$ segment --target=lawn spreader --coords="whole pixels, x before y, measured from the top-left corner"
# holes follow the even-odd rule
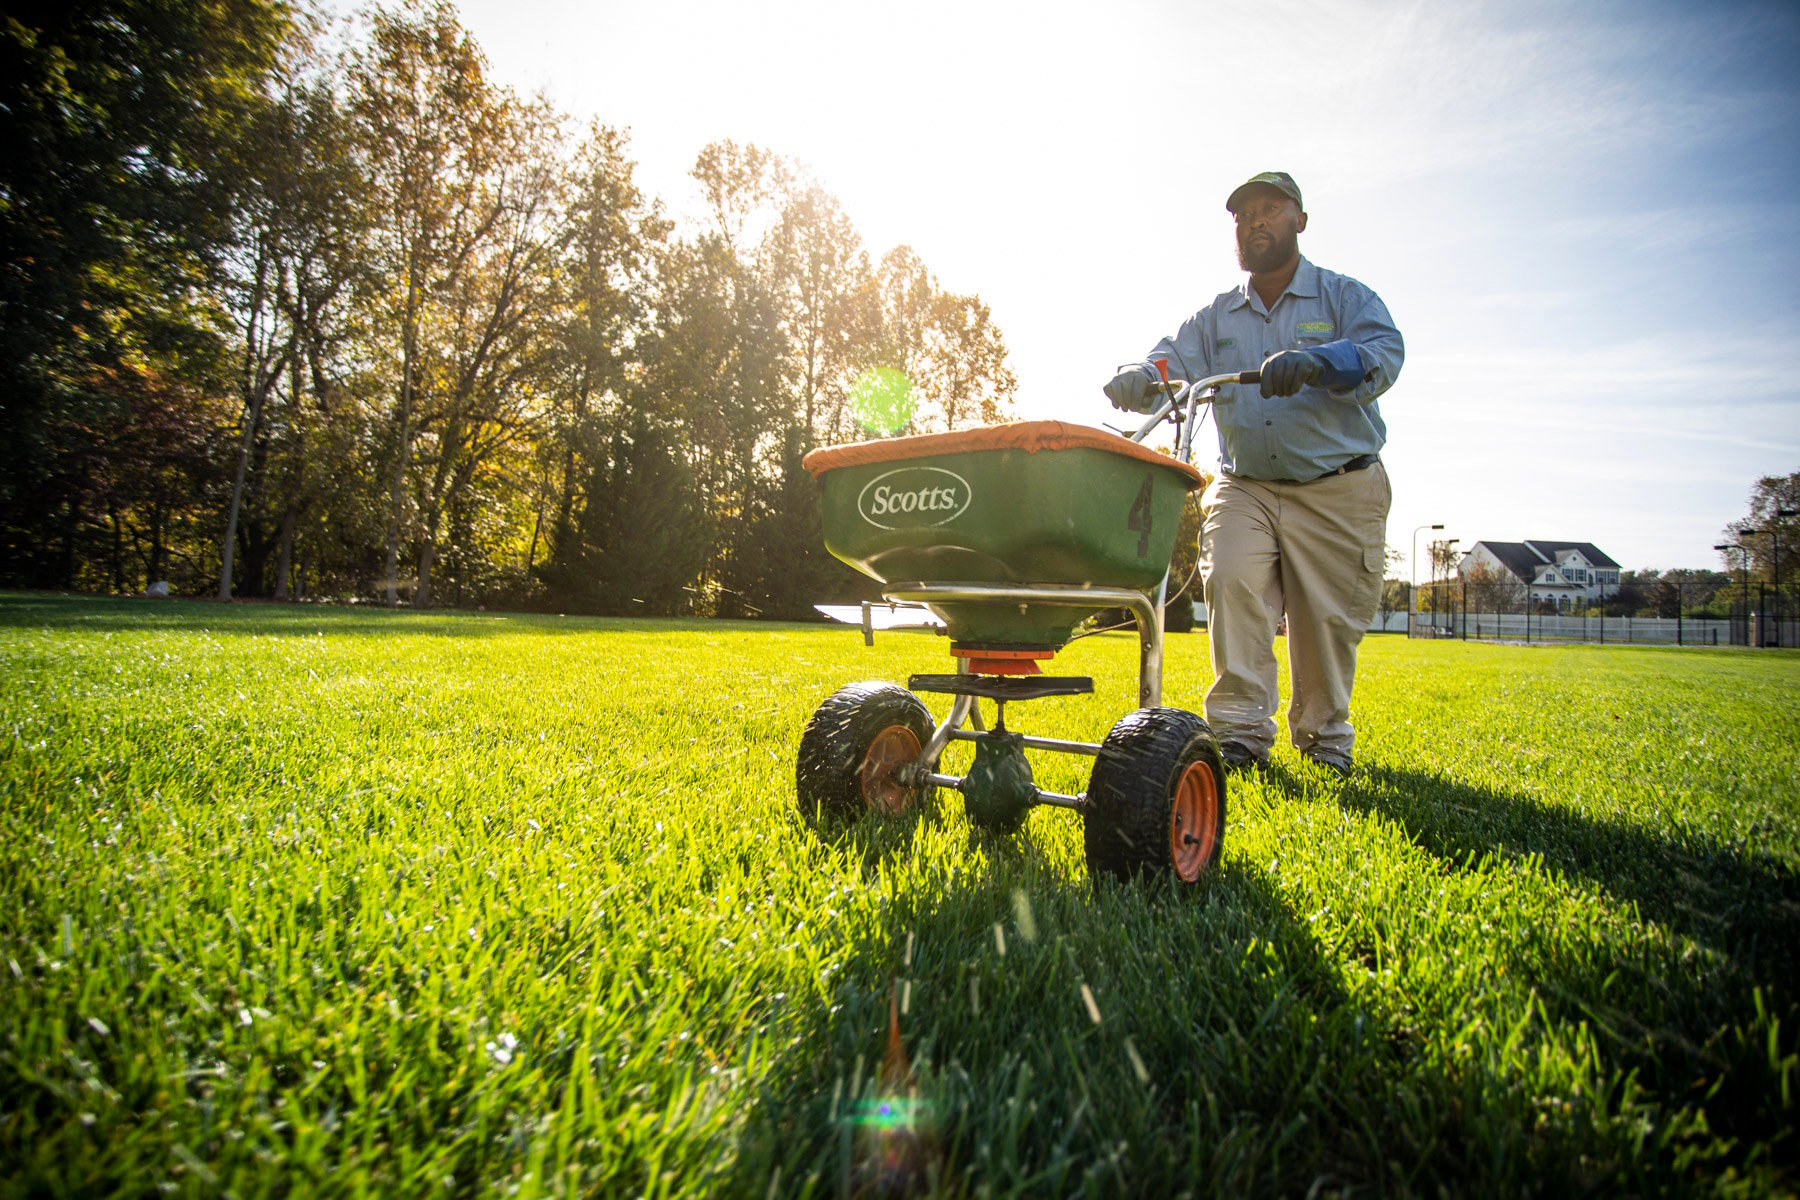
[[[1038,804],[1073,809],[1083,818],[1085,857],[1091,876],[1165,876],[1193,885],[1218,858],[1224,835],[1227,783],[1218,744],[1200,715],[1161,705],[1165,603],[1181,507],[1205,481],[1189,462],[1201,408],[1227,386],[1258,382],[1256,371],[1172,384],[1165,378],[1155,406],[1138,430],[1127,436],[1055,421],[1038,421],[859,443],[813,451],[803,462],[821,485],[825,546],[834,556],[883,584],[883,606],[924,608],[944,622],[955,673],[913,675],[904,688],[885,682],[849,683],[820,704],[801,736],[796,773],[799,805],[809,817],[903,813],[939,787],[960,791],[971,823],[994,832],[1015,831]],[[1042,668],[1091,615],[1119,607],[1134,615],[1139,639],[1138,704],[1098,743],[1029,736],[1006,727],[1007,703],[1093,692],[1091,677],[1044,675]],[[1025,748],[1093,757],[1088,789],[1076,796],[1047,791],[1035,785]],[[961,778],[938,772],[941,755],[952,740],[974,742],[975,760]],[[1141,443],[1164,422],[1175,425],[1174,457]],[[920,694],[950,696],[948,715],[935,722]],[[863,606],[864,637],[872,638],[868,605]],[[991,729],[978,703],[995,705]]]

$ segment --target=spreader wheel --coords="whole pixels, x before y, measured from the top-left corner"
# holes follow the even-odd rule
[[[1226,803],[1225,772],[1220,752],[1207,724],[1193,713],[1173,708],[1139,709],[1120,720],[1105,740],[1097,758],[1086,796],[1083,842],[1090,876],[1110,875],[1119,878],[1167,876],[1184,885],[1194,884],[1217,862],[1223,842]]]
[[[849,819],[867,812],[891,815],[905,812],[923,799],[930,786],[905,787],[897,777],[897,769],[916,760],[933,733],[933,721],[925,705],[909,691],[888,683],[865,682],[847,685],[827,699],[814,714],[803,733],[797,758],[796,777],[798,802],[802,814]]]

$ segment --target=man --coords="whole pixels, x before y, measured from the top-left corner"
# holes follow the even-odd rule
[[[1392,490],[1378,456],[1386,437],[1376,400],[1394,382],[1403,361],[1403,341],[1381,300],[1362,283],[1315,266],[1299,254],[1298,236],[1308,225],[1299,188],[1287,172],[1257,174],[1230,194],[1226,207],[1235,220],[1239,262],[1250,281],[1216,298],[1152,350],[1146,362],[1124,370],[1103,389],[1116,408],[1142,412],[1154,406],[1157,360],[1166,361],[1171,377],[1185,380],[1260,368],[1260,387],[1226,386],[1214,404],[1222,470],[1203,495],[1200,558],[1215,681],[1205,698],[1205,712],[1231,770],[1266,766],[1276,736],[1277,680],[1273,644],[1278,620],[1288,617],[1291,699],[1288,721],[1292,743],[1305,757],[1343,776],[1351,773],[1354,737],[1349,711],[1358,645],[1378,606],[1385,565],[1385,528]]]

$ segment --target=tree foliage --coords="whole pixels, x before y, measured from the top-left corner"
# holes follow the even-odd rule
[[[13,9],[0,19],[0,279],[0,578],[43,585],[95,582],[94,565],[113,561],[108,500],[117,503],[121,490],[93,473],[109,460],[96,445],[125,446],[149,378],[164,397],[192,387],[216,391],[222,339],[216,270],[231,236],[237,134],[275,63],[292,21],[280,0],[218,0],[184,5],[135,0],[78,2]]]
[[[1782,511],[1800,513],[1800,470],[1785,476],[1764,476],[1756,480],[1749,495],[1745,516],[1722,530],[1722,543],[1743,545],[1746,551],[1750,578],[1789,589],[1800,575],[1800,515],[1781,516]],[[1740,566],[1736,552],[1721,552],[1728,571]],[[1776,555],[1780,558],[1778,575]]]
[[[0,379],[7,397],[0,415],[0,581],[133,591],[157,579],[217,595],[332,596],[414,603],[513,603],[602,612],[805,616],[814,601],[858,596],[863,582],[824,552],[807,451],[860,437],[1007,420],[1015,387],[1000,330],[979,296],[948,291],[910,248],[872,254],[837,199],[799,167],[766,148],[718,140],[695,156],[699,218],[680,226],[637,183],[626,134],[598,122],[579,132],[549,106],[500,86],[448,2],[413,0],[328,27],[276,0],[167,4],[79,3],[0,26],[5,161],[0,163]],[[877,431],[854,404],[857,381],[878,368],[906,372],[914,407]]]

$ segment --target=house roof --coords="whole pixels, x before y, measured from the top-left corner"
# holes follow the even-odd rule
[[[1617,569],[1620,565],[1591,543],[1544,539],[1528,539],[1527,544],[1550,560],[1555,561],[1567,550],[1576,550],[1588,561],[1590,565]]]
[[[1476,544],[1484,548],[1512,573],[1527,583],[1533,582],[1542,566],[1555,564],[1568,550],[1576,550],[1593,566],[1617,569],[1618,564],[1591,543],[1542,539],[1532,539],[1524,542],[1505,542],[1482,540]]]
[[[1497,558],[1506,569],[1528,583],[1534,579],[1539,568],[1549,560],[1524,542],[1500,542],[1483,540],[1477,544]]]

